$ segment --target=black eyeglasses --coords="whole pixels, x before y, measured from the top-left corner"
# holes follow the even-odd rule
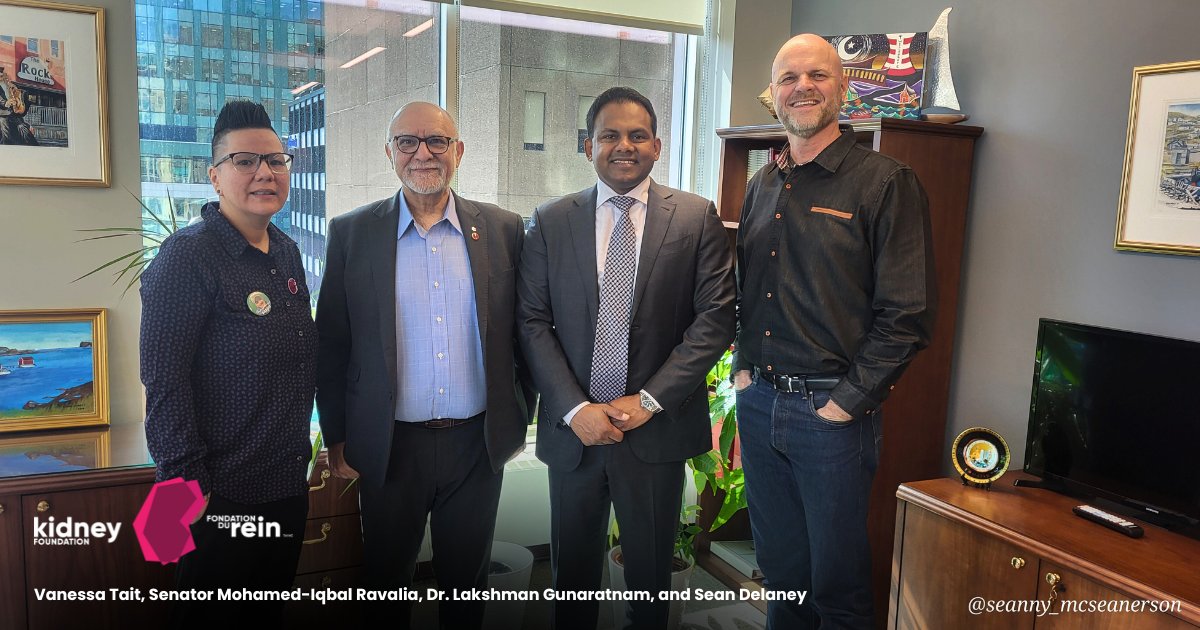
[[[412,154],[416,152],[423,141],[431,154],[441,154],[445,153],[456,139],[451,137],[443,136],[436,136],[422,137],[411,135],[395,135],[391,140],[396,149],[405,154]]]
[[[214,168],[227,161],[229,161],[237,172],[247,174],[256,173],[261,163],[264,159],[272,173],[283,174],[289,173],[293,155],[286,153],[275,153],[259,154],[251,152],[235,152],[227,155],[213,164]]]

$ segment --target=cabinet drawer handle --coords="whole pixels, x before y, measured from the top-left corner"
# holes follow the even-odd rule
[[[0,504],[0,514],[3,514],[5,509],[3,504]]]
[[[322,489],[326,487],[327,481],[331,474],[329,469],[324,469],[321,473],[320,477],[321,481],[320,485],[316,486],[311,486],[309,489],[310,492],[314,492]]]
[[[328,539],[328,534],[332,528],[331,524],[328,522],[324,522],[320,527],[321,537],[318,539],[306,540],[302,541],[304,545],[318,544],[324,542]]]
[[[47,512],[50,508],[50,504],[44,500],[40,500],[36,506],[36,510],[41,513]]]
[[[1011,560],[1011,566],[1015,569],[1020,569],[1025,566],[1026,562],[1023,558],[1014,556]]]
[[[1048,604],[1052,604],[1058,597],[1060,590],[1064,591],[1067,589],[1061,584],[1062,579],[1059,574],[1052,572],[1048,572],[1045,577],[1046,582],[1051,586],[1051,589]]]

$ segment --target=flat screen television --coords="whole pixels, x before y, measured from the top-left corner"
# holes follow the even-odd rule
[[[1024,471],[1044,478],[1046,487],[1077,496],[1105,499],[1134,510],[1137,517],[1197,537],[1196,526],[1200,519],[1200,343],[1060,321],[1040,319],[1024,466]]]

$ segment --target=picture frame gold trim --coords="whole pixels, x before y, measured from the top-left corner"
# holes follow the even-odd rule
[[[1200,256],[1200,209],[1194,210],[1196,216],[1177,219],[1151,216],[1155,206],[1147,201],[1159,199],[1165,142],[1166,107],[1176,94],[1185,94],[1190,104],[1200,104],[1200,60],[1134,67],[1114,244],[1115,250],[1195,256]],[[1161,237],[1166,234],[1180,238],[1178,242]],[[1147,82],[1155,82],[1147,95]],[[1162,114],[1161,119],[1150,119],[1154,114]],[[1154,229],[1145,228],[1153,223]]]
[[[76,116],[68,116],[68,122],[87,130],[74,133],[80,140],[79,157],[66,162],[59,156],[24,158],[25,172],[14,172],[7,166],[0,170],[0,184],[87,187],[111,187],[111,166],[105,26],[105,10],[101,7],[56,3],[39,0],[0,0],[0,25],[12,24],[15,10],[45,12],[45,16],[37,15],[36,23],[46,32],[53,31],[54,25],[65,25],[78,14],[91,17],[92,25],[79,31],[91,33],[82,55],[85,62],[92,62],[88,54],[94,54],[94,63],[87,63],[82,70],[72,64],[80,63],[67,58],[68,73],[73,80],[66,85],[68,108],[82,108],[84,112]],[[29,28],[11,27],[21,29],[16,33],[0,32],[0,35],[34,36]],[[73,164],[77,166],[94,165],[88,172],[69,171]],[[94,79],[94,85],[85,85],[73,93],[71,86]],[[0,165],[16,158],[12,156],[0,155]],[[81,56],[76,45],[69,48],[77,57]],[[68,172],[60,176],[54,173],[65,168]],[[17,149],[9,145],[0,145],[4,150]],[[27,152],[40,147],[19,147]]]
[[[11,432],[97,426],[106,426],[110,425],[107,354],[107,331],[106,308],[87,309],[17,310],[0,311],[0,345],[3,345],[3,326],[13,324],[28,324],[66,322],[90,323],[92,333],[91,346],[91,357],[93,373],[92,388],[93,405],[91,410],[77,413],[48,413],[43,416],[32,414],[9,418],[0,417],[0,434]],[[4,382],[0,380],[0,388]]]

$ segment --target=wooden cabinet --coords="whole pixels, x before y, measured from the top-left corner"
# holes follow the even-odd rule
[[[894,495],[900,483],[940,476],[946,458],[945,432],[957,316],[961,266],[975,143],[984,130],[979,127],[882,118],[853,126],[859,142],[911,166],[929,195],[938,301],[938,310],[930,346],[916,356],[883,406],[884,431],[881,458],[872,490],[868,529],[872,551],[872,578],[877,619],[882,623],[887,600],[894,527]],[[722,140],[721,171],[717,206],[720,216],[732,233],[739,221],[751,163],[764,159],[763,151],[784,146],[786,137],[780,124],[717,130]],[[748,526],[739,534],[732,529],[722,532],[725,537],[750,538]]]
[[[1013,629],[1200,628],[1200,542],[1147,524],[1145,537],[1135,540],[1074,516],[1070,509],[1081,501],[1044,490],[1012,487],[1012,473],[1001,479],[990,491],[965,487],[957,480],[943,479],[904,484],[899,490],[888,627],[900,629],[982,628]],[[992,604],[992,609],[972,614],[972,600]]]
[[[82,433],[55,433],[54,438],[81,436],[77,440],[93,439],[98,451],[92,454],[93,468],[52,473],[0,475],[0,629],[84,627],[88,629],[166,627],[169,614],[168,604],[114,600],[111,588],[123,593],[134,587],[147,597],[150,588],[170,590],[174,583],[175,564],[162,565],[145,560],[132,525],[155,479],[155,468],[146,455],[143,425],[133,424]],[[295,585],[307,588],[343,588],[356,584],[362,552],[356,487],[329,474],[322,455],[311,482],[309,518]],[[120,523],[116,540],[91,538],[87,544],[71,545],[35,544],[35,517],[39,522]],[[38,597],[40,589],[60,591],[104,591],[104,601],[61,601]],[[27,442],[34,459],[49,457],[43,435],[6,439],[5,448],[18,449]],[[316,618],[336,622],[337,606],[314,606],[300,615],[295,627],[309,627]],[[326,616],[314,618],[313,611]]]
[[[122,602],[111,589],[124,594],[134,587],[145,595],[151,588],[169,588],[173,581],[173,567],[144,561],[132,524],[154,479],[154,467],[115,470],[100,470],[0,481],[5,488],[4,511],[0,516],[0,548],[4,548],[4,562],[0,564],[1,628],[60,628],[77,626],[80,619],[87,619],[90,628],[157,627],[165,625],[167,612],[165,604]],[[121,524],[115,540],[90,536],[73,539],[87,544],[60,545],[40,544],[34,524],[47,523],[52,519],[57,523]],[[103,600],[63,601],[38,595],[44,591],[101,592]]]
[[[0,630],[6,630],[26,627],[24,599],[24,577],[23,552],[20,511],[20,496],[15,494],[0,495]]]

